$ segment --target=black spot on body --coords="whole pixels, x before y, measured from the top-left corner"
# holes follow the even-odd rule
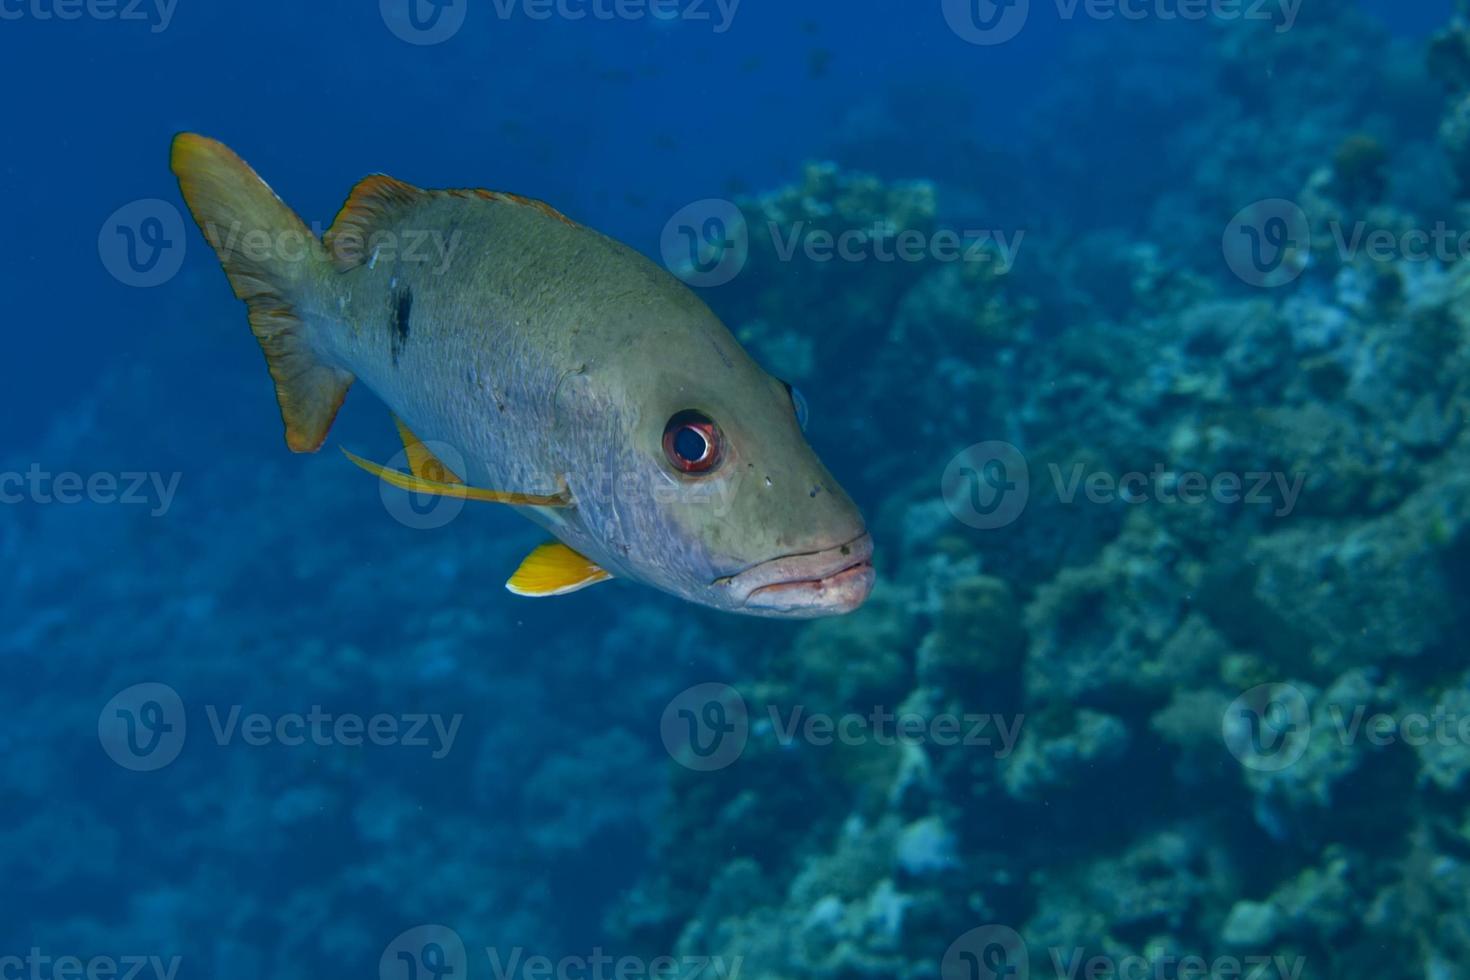
[[[395,289],[392,299],[391,333],[390,337],[392,362],[396,366],[410,334],[413,297],[411,288],[406,286]]]

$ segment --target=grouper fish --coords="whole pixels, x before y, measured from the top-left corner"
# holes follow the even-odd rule
[[[759,367],[704,302],[675,277],[634,251],[527,197],[480,190],[423,190],[378,173],[358,182],[326,234],[318,238],[240,157],[218,141],[186,132],[172,143],[172,165],[186,202],[215,252],[265,354],[291,451],[318,451],[351,384],[359,379],[389,406],[405,446],[407,471],[347,454],[357,464],[403,490],[507,504],[556,538],[534,549],[506,583],[511,592],[534,596],[562,595],[611,578],[633,579],[704,606],[751,615],[806,618],[849,612],[864,602],[874,583],[871,540],[860,512],[806,442],[794,390]],[[413,249],[427,238],[443,247]]]

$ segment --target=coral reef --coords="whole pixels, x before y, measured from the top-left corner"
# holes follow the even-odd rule
[[[1026,510],[1007,526],[974,530],[937,508],[938,468],[907,481],[878,462],[866,465],[861,493],[883,499],[885,596],[841,624],[805,627],[778,673],[803,678],[799,688],[773,694],[764,658],[736,675],[737,687],[829,706],[881,701],[926,715],[979,713],[1021,719],[1015,744],[944,745],[932,739],[888,751],[905,757],[875,766],[872,751],[804,749],[797,763],[830,797],[816,831],[761,850],[757,871],[729,831],[728,807],[759,808],[794,772],[747,753],[732,783],[672,797],[681,817],[662,826],[641,902],[670,901],[667,920],[643,913],[629,940],[750,955],[746,977],[931,977],[949,945],[984,923],[1002,923],[1022,935],[1036,968],[1053,968],[1057,952],[1176,969],[1182,958],[1269,957],[1309,978],[1456,974],[1466,960],[1464,868],[1470,751],[1461,737],[1413,737],[1470,711],[1456,647],[1464,633],[1470,449],[1464,430],[1470,337],[1461,258],[1343,250],[1340,235],[1356,225],[1396,241],[1440,216],[1408,208],[1393,175],[1392,125],[1347,130],[1345,110],[1422,90],[1400,45],[1340,46],[1342,35],[1371,36],[1362,20],[1319,10],[1286,39],[1222,32],[1219,57],[1232,78],[1251,78],[1256,63],[1324,42],[1392,89],[1291,103],[1334,106],[1332,118],[1290,123],[1276,110],[1246,126],[1226,112],[1204,136],[1218,144],[1172,220],[1222,228],[1230,215],[1212,203],[1253,200],[1245,174],[1288,174],[1312,232],[1312,253],[1296,281],[1248,295],[1218,267],[1185,268],[1144,243],[1112,240],[1102,264],[1065,260],[1052,242],[1028,239],[1022,260],[1003,272],[926,262],[905,277],[885,270],[860,282],[865,310],[890,310],[889,322],[852,321],[876,345],[866,385],[907,392],[911,459],[947,460],[968,443],[1005,439],[1023,450],[1030,472]],[[1278,683],[1301,699],[1300,730],[1284,725],[1284,761],[1242,749],[1233,718],[1249,704],[1254,725],[1280,721],[1251,692]],[[846,441],[858,462],[880,456],[888,417],[877,400],[853,422],[822,425],[815,437]],[[755,322],[803,305],[755,260],[752,287],[730,305]],[[759,888],[674,894],[693,852],[732,855],[711,882],[746,873]],[[1432,46],[1438,74],[1462,77],[1459,33]],[[818,391],[842,385],[815,358],[809,383]],[[1387,70],[1367,66],[1368,50],[1389,51]],[[1116,481],[1140,473],[1130,496]],[[1095,313],[1058,324],[1066,309]]]

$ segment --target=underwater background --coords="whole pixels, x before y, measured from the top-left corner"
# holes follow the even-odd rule
[[[1470,977],[1470,68],[1470,4],[1462,0],[743,0],[403,0],[230,4],[188,0],[0,0],[0,155],[5,409],[0,476],[0,978],[530,978]],[[425,187],[481,186],[535,197],[647,254],[690,283],[764,365],[805,393],[811,442],[864,511],[876,539],[877,589],[852,615],[800,624],[729,616],[621,581],[555,600],[513,597],[502,583],[543,534],[508,510],[422,501],[365,477],[336,447],[387,460],[398,449],[389,412],[364,387],[350,396],[323,453],[291,455],[256,343],[168,168],[169,139],[183,129],[214,135],[239,151],[308,222],[325,228],[357,178],[377,170]]]

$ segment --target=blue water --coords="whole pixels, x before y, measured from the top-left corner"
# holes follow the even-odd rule
[[[1010,976],[1230,976],[1231,965],[1308,978],[1470,977],[1470,616],[1470,316],[1470,11],[1454,0],[1162,0],[664,3],[510,0],[208,4],[198,0],[0,0],[0,158],[5,410],[0,482],[0,977],[477,977],[984,978]],[[877,588],[856,613],[803,624],[727,615],[627,581],[532,601],[501,587],[542,532],[490,504],[448,513],[351,468],[339,445],[385,460],[398,450],[389,413],[364,385],[354,388],[320,455],[289,454],[259,348],[169,169],[169,141],[187,130],[233,146],[309,224],[325,228],[358,178],[379,171],[423,187],[486,187],[544,200],[682,275],[761,362],[804,393],[812,445],[865,514],[876,545]],[[712,249],[727,261],[712,278],[689,269]]]

